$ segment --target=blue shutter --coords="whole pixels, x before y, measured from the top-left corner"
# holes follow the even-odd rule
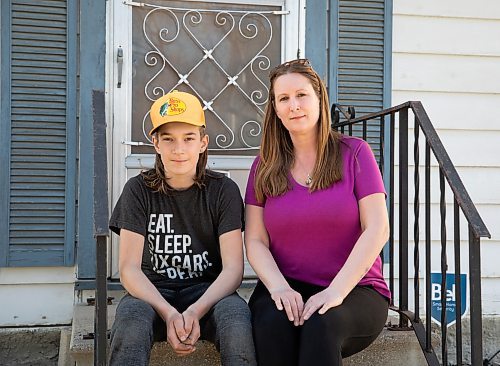
[[[358,116],[377,111],[390,106],[391,48],[392,0],[367,0],[363,1],[345,0],[329,0],[318,2],[307,7],[306,20],[306,46],[306,54],[311,60],[315,68],[320,70],[328,70],[325,78],[327,82],[331,101],[347,106],[354,106]],[[377,157],[380,151],[380,133],[378,124],[368,124],[367,140],[371,145]],[[354,135],[362,136],[361,127],[355,127]]]
[[[378,111],[383,109],[384,50],[384,0],[372,1],[350,1],[340,0],[339,4],[338,37],[338,84],[337,89],[338,95],[337,99],[341,104],[354,105],[359,115]]]
[[[338,67],[337,100],[340,104],[355,107],[357,116],[382,110],[384,106],[384,49],[384,29],[385,7],[385,0],[375,0],[357,1],[339,0],[338,39]],[[368,122],[366,139],[370,144],[376,156],[380,154],[380,126],[378,121]],[[354,135],[362,137],[361,126],[359,125],[354,128]]]
[[[57,0],[32,1],[11,0],[2,2],[2,143],[8,143],[9,170],[3,173],[2,182],[9,193],[1,202],[8,215],[0,233],[2,237],[2,266],[57,266],[72,265],[74,261],[75,232],[76,114],[75,106],[76,92],[75,42],[76,38],[76,9],[73,1]],[[11,49],[9,53],[3,51],[7,48]]]

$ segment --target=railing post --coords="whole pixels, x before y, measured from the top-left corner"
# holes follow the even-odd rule
[[[470,285],[470,311],[471,333],[471,365],[482,365],[483,350],[482,347],[482,324],[481,291],[481,274],[480,270],[481,266],[480,255],[480,239],[473,234],[473,230],[471,225],[469,225],[469,263]]]
[[[391,305],[395,304],[394,303],[394,269],[395,271],[394,264],[394,209],[395,206],[394,201],[394,183],[395,179],[394,175],[395,165],[395,111],[390,116],[390,144],[389,183],[389,223],[390,227],[389,248],[389,286],[392,296],[391,301]]]
[[[402,312],[408,310],[408,108],[403,108],[399,114],[399,234],[399,307]],[[404,328],[408,327],[408,320],[400,315],[400,327]]]
[[[426,299],[432,299],[431,298],[431,258],[432,254],[431,243],[431,171],[430,167],[431,155],[430,145],[426,141],[425,150],[425,249],[426,272],[425,279]],[[426,300],[426,343],[426,351],[429,352],[432,350],[431,337],[431,301]]]
[[[105,366],[107,359],[107,257],[107,239],[109,235],[108,222],[108,197],[107,192],[108,188],[107,171],[106,123],[105,120],[105,101],[104,92],[100,90],[93,90],[92,101],[93,112],[94,152],[94,174],[93,183],[94,187],[93,191],[94,201],[94,236],[96,239],[96,293],[94,327],[94,365]]]
[[[440,198],[441,242],[441,319],[441,341],[442,359],[443,365],[448,365],[447,358],[448,354],[447,343],[447,321],[446,317],[447,291],[447,267],[446,244],[446,213],[445,190],[445,179],[441,168],[439,171],[440,193]]]
[[[380,123],[379,140],[380,140],[379,147],[379,168],[382,173],[382,175],[385,175],[384,166],[385,160],[385,150],[384,152],[385,146],[385,117],[381,115],[380,119]]]
[[[456,358],[457,366],[462,366],[462,340],[461,305],[462,298],[461,289],[461,267],[460,260],[461,262],[460,247],[460,209],[458,203],[454,197],[454,251],[455,273],[456,299],[455,303],[456,309],[455,314],[456,312]]]
[[[419,128],[418,121],[415,117],[414,126],[414,307],[415,321],[420,321],[419,302],[420,296],[419,275],[419,268],[420,264],[419,259],[419,238],[420,204],[419,196],[420,192],[419,157]]]

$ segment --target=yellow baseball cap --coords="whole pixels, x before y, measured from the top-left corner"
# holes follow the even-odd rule
[[[156,100],[152,105],[150,111],[150,116],[153,127],[149,134],[151,135],[161,126],[170,122],[182,122],[201,127],[205,127],[205,117],[203,109],[197,97],[189,93],[174,90]]]

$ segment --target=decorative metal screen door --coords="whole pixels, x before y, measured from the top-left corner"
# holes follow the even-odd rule
[[[109,116],[111,129],[112,153],[112,206],[115,203],[126,180],[154,164],[154,151],[147,133],[150,129],[149,108],[154,100],[174,89],[193,93],[202,101],[207,119],[207,131],[210,137],[209,164],[211,168],[229,171],[243,192],[249,167],[260,146],[262,116],[268,95],[268,72],[283,60],[296,58],[304,38],[300,25],[303,18],[303,1],[263,0],[249,3],[242,1],[176,1],[154,0],[142,2],[115,0],[112,5],[111,19],[112,29],[108,52],[110,104]],[[117,275],[117,255],[112,255],[111,274]],[[117,253],[116,236],[112,246],[112,254]]]

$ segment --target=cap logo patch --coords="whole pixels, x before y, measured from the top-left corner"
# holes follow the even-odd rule
[[[186,104],[181,100],[177,98],[171,97],[169,100],[160,107],[159,114],[162,116],[168,115],[169,116],[178,115],[184,113],[186,110]]]

